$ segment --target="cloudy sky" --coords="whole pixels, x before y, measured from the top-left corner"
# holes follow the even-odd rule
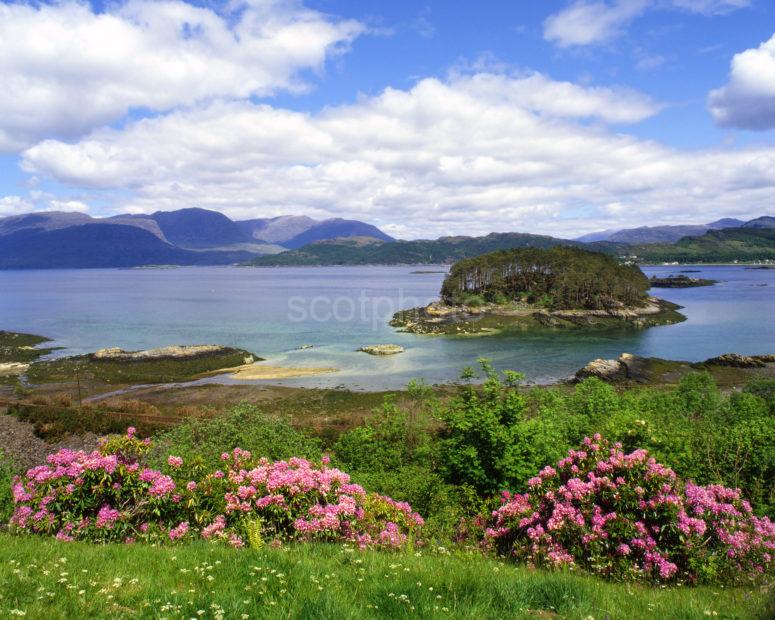
[[[236,219],[290,214],[363,219],[404,238],[514,230],[573,237],[597,229],[660,223],[704,222],[727,216],[746,218],[775,213],[775,3],[770,0],[434,0],[302,0],[130,1],[0,2],[0,216],[39,210],[81,210],[97,216],[197,206],[219,210]]]

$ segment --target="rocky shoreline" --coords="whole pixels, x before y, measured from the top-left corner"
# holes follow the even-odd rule
[[[640,328],[677,323],[687,319],[678,310],[681,306],[650,296],[641,307],[621,307],[599,310],[550,310],[528,305],[506,305],[486,304],[479,306],[450,306],[438,301],[424,307],[413,308],[395,313],[389,324],[403,332],[420,334],[459,335],[484,335],[498,333],[509,330],[520,330],[543,327],[552,328],[599,328],[621,326]]]
[[[590,377],[594,377],[613,384],[635,383],[649,385],[659,385],[676,383],[689,372],[709,371],[720,384],[741,382],[756,376],[775,377],[775,355],[770,354],[746,356],[735,353],[728,353],[700,362],[692,362],[639,356],[623,352],[617,359],[595,359],[576,372],[570,383],[575,383]]]

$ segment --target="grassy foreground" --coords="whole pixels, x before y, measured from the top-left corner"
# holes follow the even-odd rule
[[[177,547],[96,545],[0,535],[0,617],[57,618],[396,618],[407,617],[472,618],[629,618],[767,618],[774,610],[764,590],[709,588],[654,588],[630,584],[611,584],[583,575],[530,571],[471,554],[463,557],[428,549],[415,553],[363,552],[330,545],[292,546],[280,549],[238,550],[198,543]]]

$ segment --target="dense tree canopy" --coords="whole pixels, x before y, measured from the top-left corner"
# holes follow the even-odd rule
[[[571,247],[562,246],[548,249],[526,248],[499,251],[460,261],[453,265],[442,287],[441,296],[446,303],[455,304],[465,303],[473,298],[498,303],[517,301],[540,304],[546,307],[568,309],[602,309],[623,305],[636,305],[643,301],[649,288],[649,281],[636,265],[620,265],[614,257]]]

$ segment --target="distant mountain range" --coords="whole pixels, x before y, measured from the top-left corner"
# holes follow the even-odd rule
[[[775,260],[775,218],[757,218],[741,227],[707,231],[702,236],[685,237],[672,244],[645,244],[638,246],[625,246],[628,254],[637,256],[639,262],[655,263],[668,262],[690,263],[695,262],[722,262]]]
[[[310,244],[296,250],[255,258],[249,263],[258,266],[395,264],[429,264],[450,263],[461,259],[499,250],[523,247],[545,248],[560,245],[580,247],[624,257],[632,257],[639,262],[730,262],[736,260],[775,260],[775,217],[762,217],[748,222],[741,222],[737,228],[708,229],[696,236],[685,236],[672,243],[629,243],[611,240],[599,240],[588,242],[521,233],[494,233],[481,237],[444,237],[434,240],[398,241],[387,243],[368,238],[336,239]]]
[[[470,237],[464,236],[444,237],[434,240],[395,241],[390,243],[368,237],[329,240],[313,243],[296,250],[253,259],[250,264],[259,266],[394,264],[441,264],[498,250],[525,247],[549,248],[558,245],[570,245],[586,247],[583,243],[546,236],[521,233],[492,233],[482,237]]]
[[[161,211],[148,215],[121,215],[105,218],[94,218],[86,214],[65,212],[42,212],[0,218],[0,269],[126,267],[160,264],[193,265],[245,262],[257,256],[298,248],[312,241],[367,235],[388,243],[392,238],[374,226],[360,221],[339,219],[317,220],[308,217],[286,216],[258,220],[234,221],[219,212],[196,208],[190,208],[168,212]]]
[[[765,216],[749,221],[726,219],[699,226],[658,226],[597,233],[575,240],[521,233],[494,233],[480,237],[443,237],[433,240],[397,241],[371,224],[355,220],[331,219],[321,221],[302,216],[291,216],[235,221],[218,212],[195,208],[141,215],[128,214],[105,218],[94,218],[82,213],[43,212],[0,218],[0,269],[127,267],[154,265],[213,265],[238,263],[261,265],[418,264],[446,263],[502,249],[570,245],[623,256],[635,256],[642,262],[761,260],[775,258],[775,217]]]
[[[699,236],[712,229],[719,229],[739,227],[745,225],[744,221],[732,218],[725,218],[707,224],[697,225],[678,225],[646,226],[628,229],[614,229],[587,234],[577,238],[577,241],[586,242],[607,241],[632,244],[673,243],[684,237],[691,236]]]

